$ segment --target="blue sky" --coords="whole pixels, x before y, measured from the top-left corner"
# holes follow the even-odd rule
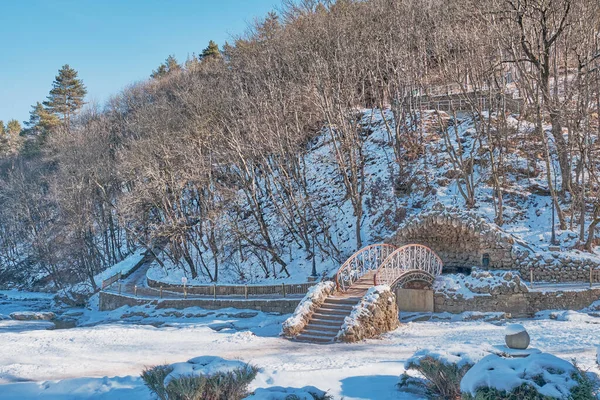
[[[48,0],[0,0],[0,120],[16,119],[21,122],[27,119],[31,105],[46,98],[58,69],[66,63],[78,71],[88,90],[88,100],[102,102],[131,83],[145,79],[171,53],[181,62],[192,52],[199,53],[212,38],[220,45],[246,30],[248,24],[258,17],[262,17],[280,4],[279,0]]]

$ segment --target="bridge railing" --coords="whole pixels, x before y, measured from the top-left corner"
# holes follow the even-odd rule
[[[374,281],[375,286],[383,284],[392,285],[406,273],[412,271],[422,271],[434,278],[442,273],[443,262],[435,252],[426,246],[418,244],[410,244],[397,249],[386,258],[375,272]]]
[[[366,247],[353,254],[339,269],[336,275],[336,285],[338,290],[345,292],[354,283],[367,273],[378,269],[381,264],[389,255],[393,253],[396,247],[389,244],[375,244]]]

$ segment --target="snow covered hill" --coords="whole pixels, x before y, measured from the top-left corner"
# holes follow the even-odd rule
[[[503,163],[502,226],[496,226],[498,205],[492,178],[491,154],[497,155],[496,149],[490,152],[485,135],[477,134],[480,122],[467,113],[458,113],[456,119],[443,112],[427,111],[419,123],[411,124],[410,118],[405,125],[419,127],[412,134],[417,134],[422,147],[411,154],[407,144],[400,153],[394,147],[394,140],[391,135],[395,130],[393,113],[389,110],[367,109],[361,111],[362,139],[362,154],[364,158],[363,214],[360,231],[363,245],[381,242],[394,233],[407,218],[429,212],[437,204],[482,218],[487,222],[530,247],[534,253],[545,253],[550,245],[552,220],[552,200],[548,189],[545,164],[541,157],[531,157],[530,152],[535,151],[535,144],[502,150]],[[330,248],[316,247],[318,275],[332,276],[344,260],[357,250],[356,217],[336,160],[336,149],[328,130],[324,129],[309,145],[304,168],[310,194],[320,200],[316,207],[329,227],[332,242]],[[288,266],[291,278],[275,273],[266,279],[256,257],[250,254],[243,260],[235,255],[224,261],[218,283],[239,283],[254,284],[271,282],[304,283],[312,270],[311,249],[296,243],[267,198],[263,198],[267,223],[279,233],[274,237]],[[574,215],[567,220],[569,229],[560,230],[557,221],[555,225],[557,238],[564,252],[574,257],[589,257],[600,263],[600,258],[577,250],[579,228]],[[179,284],[183,276],[189,276],[189,272],[164,258],[165,269],[157,264],[147,273],[152,279]],[[520,120],[518,115],[507,115],[506,122],[514,142],[531,133],[534,127],[530,122]],[[465,192],[465,180],[455,165],[458,156],[464,164],[472,162],[472,172],[468,178],[473,189],[474,206],[469,207],[461,191]],[[188,283],[210,283],[207,275],[202,275]],[[564,204],[565,208],[572,203],[566,198]],[[484,116],[494,121],[498,116]]]

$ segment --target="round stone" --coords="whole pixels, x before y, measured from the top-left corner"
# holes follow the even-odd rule
[[[523,350],[528,348],[530,342],[530,338],[526,330],[522,325],[518,324],[511,324],[506,327],[505,334],[505,342],[508,348],[515,349]]]

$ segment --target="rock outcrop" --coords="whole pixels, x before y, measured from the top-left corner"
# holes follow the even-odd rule
[[[55,314],[52,312],[40,312],[25,311],[21,312],[14,312],[10,314],[11,319],[21,321],[30,321],[39,320],[50,321],[55,319]]]

